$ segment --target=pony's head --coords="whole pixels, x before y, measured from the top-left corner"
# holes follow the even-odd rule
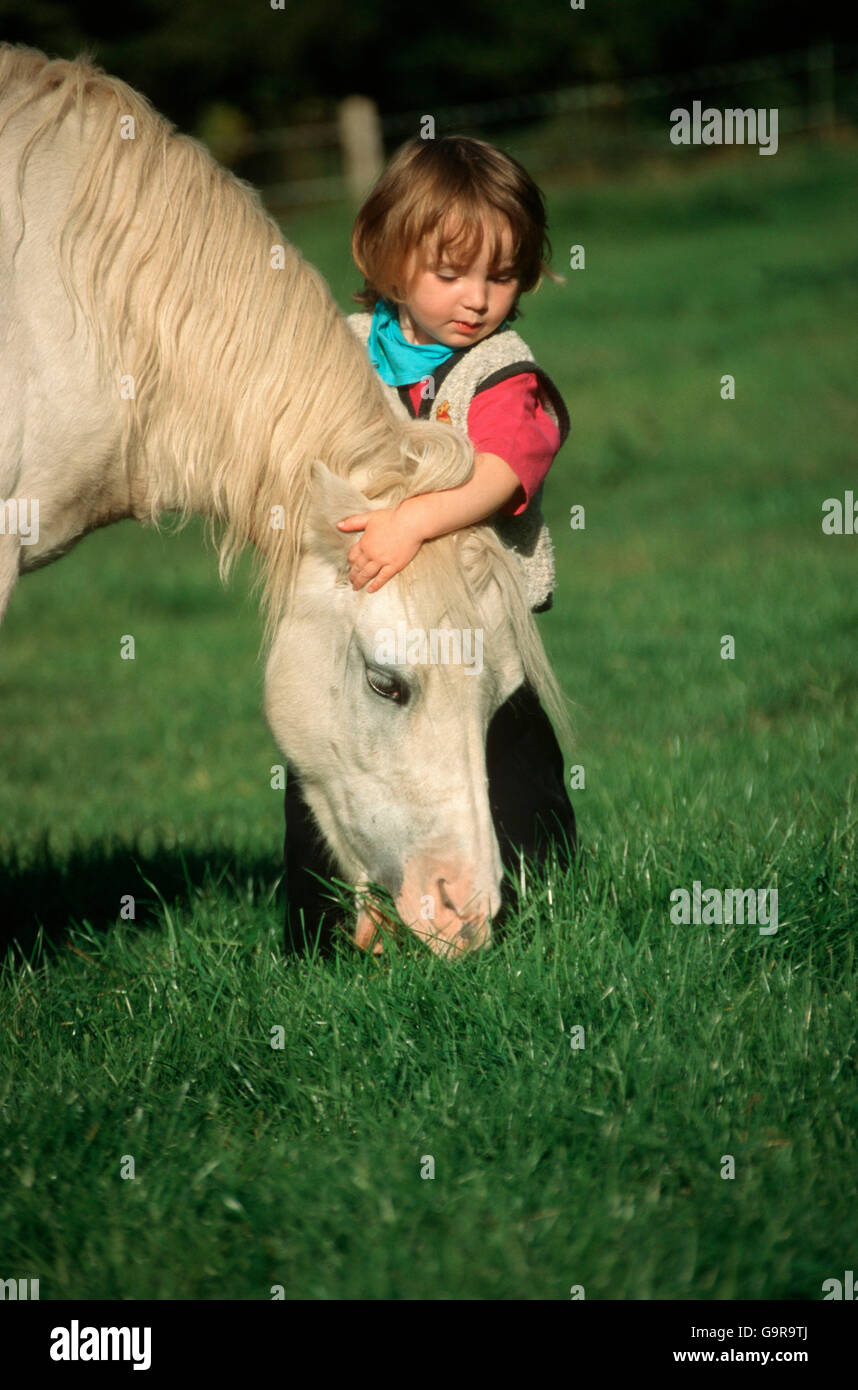
[[[516,562],[482,526],[425,544],[408,567],[376,593],[351,589],[346,556],[356,537],[336,530],[336,521],[380,503],[316,463],[305,516],[304,541],[295,576],[294,597],[275,634],[266,672],[266,711],[274,733],[303,784],[303,792],[346,880],[356,886],[375,882],[390,892],[402,921],[437,952],[456,954],[489,944],[491,918],[499,910],[502,867],[488,799],[485,751],[488,724],[497,709],[527,677],[542,687],[550,677],[524,594]],[[376,923],[371,908],[359,910],[355,940],[365,948],[373,944]]]

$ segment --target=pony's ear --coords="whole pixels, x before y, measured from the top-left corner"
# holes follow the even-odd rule
[[[336,527],[337,522],[355,514],[365,513],[381,504],[372,502],[350,482],[335,475],[319,460],[314,460],[311,466],[311,484],[305,528],[305,545],[311,552],[333,564],[338,569],[342,567],[347,552],[354,544],[360,533],[339,531]]]

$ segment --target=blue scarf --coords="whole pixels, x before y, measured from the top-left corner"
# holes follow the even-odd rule
[[[425,379],[453,353],[454,349],[441,343],[413,344],[406,340],[400,327],[397,307],[380,298],[375,305],[367,347],[371,362],[385,383],[394,386],[409,385]]]

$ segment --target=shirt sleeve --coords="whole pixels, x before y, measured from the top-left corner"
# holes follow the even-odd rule
[[[501,510],[503,514],[518,515],[525,511],[545,477],[560,447],[560,429],[542,405],[536,373],[523,372],[500,382],[475,396],[469,408],[467,431],[476,452],[488,452],[503,458],[519,478],[525,497],[523,501],[517,500],[519,493]]]

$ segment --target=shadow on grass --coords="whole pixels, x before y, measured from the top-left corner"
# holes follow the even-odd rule
[[[167,904],[189,908],[225,884],[227,889],[252,882],[263,897],[271,896],[271,911],[282,924],[281,890],[276,886],[280,871],[275,858],[243,853],[225,844],[204,848],[159,846],[145,853],[135,844],[119,843],[75,849],[60,858],[45,842],[22,859],[13,847],[0,856],[0,952],[16,942],[28,956],[41,928],[46,942],[60,943],[71,928],[86,922],[97,931],[104,931],[121,921],[122,900],[131,894],[135,901],[135,927],[161,926],[163,910],[159,895]]]
[[[122,921],[123,900],[134,897],[134,926],[139,929],[163,927],[165,904],[191,913],[201,902],[226,897],[247,900],[248,892],[265,905],[286,958],[318,954],[328,959],[349,929],[351,889],[339,880],[319,882],[328,890],[325,915],[306,932],[303,919],[283,936],[286,896],[277,857],[236,849],[234,845],[157,847],[144,851],[136,843],[119,842],[80,847],[60,856],[45,840],[22,857],[14,846],[0,851],[0,957],[12,946],[29,959],[41,931],[45,943],[61,946],[71,930],[87,923],[95,932],[105,932]],[[500,945],[510,930],[527,932],[527,922],[535,910],[545,910],[544,870],[532,865],[527,898],[519,900],[516,875],[507,867],[502,892],[502,906],[491,927],[494,944]],[[376,887],[377,901],[394,920],[396,911],[388,895]],[[408,936],[400,922],[396,933]]]

